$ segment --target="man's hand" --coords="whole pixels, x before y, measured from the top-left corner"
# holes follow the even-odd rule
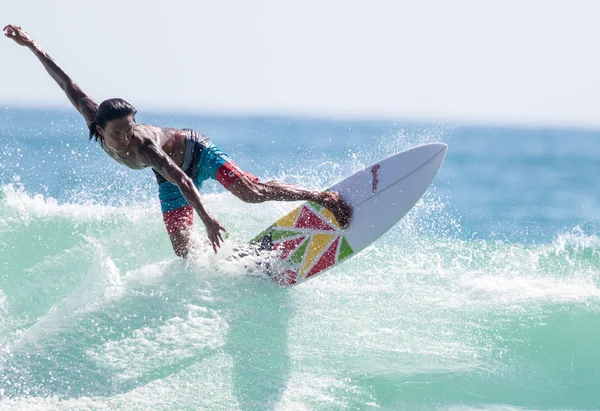
[[[11,25],[9,24],[3,28],[4,33],[6,37],[10,38],[15,41],[18,45],[29,47],[34,45],[34,40],[19,26]]]
[[[214,252],[217,253],[217,247],[219,247],[224,240],[222,235],[220,231],[226,232],[225,228],[215,219],[212,216],[208,215],[202,219],[205,225],[209,239],[213,248]]]

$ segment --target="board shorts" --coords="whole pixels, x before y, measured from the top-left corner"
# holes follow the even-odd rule
[[[183,129],[186,133],[186,144],[183,163],[181,168],[191,179],[199,191],[204,181],[211,178],[216,180],[227,189],[236,181],[243,176],[258,182],[258,178],[249,173],[243,171],[224,153],[205,136],[190,129]],[[193,224],[194,211],[182,194],[177,186],[169,182],[160,174],[154,171],[158,184],[161,209],[168,234],[173,234],[183,228],[187,228]]]

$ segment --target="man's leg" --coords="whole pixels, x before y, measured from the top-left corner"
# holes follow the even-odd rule
[[[278,181],[272,181],[263,183],[254,180],[245,175],[240,175],[232,184],[227,187],[229,191],[244,202],[253,203],[258,203],[268,201],[312,201],[325,207],[331,211],[342,229],[348,226],[352,211],[350,207],[341,197],[337,192],[323,192],[308,190],[301,187]]]
[[[163,212],[163,219],[172,244],[173,249],[176,255],[180,257],[187,257],[191,247],[191,231],[193,224],[194,209],[189,205],[185,206],[174,210]]]
[[[186,258],[191,248],[191,226],[181,229],[169,235],[172,245],[173,249],[175,253],[178,257]]]
[[[342,229],[347,227],[351,217],[352,209],[341,197],[338,192],[323,192],[308,190],[301,187],[278,181],[272,181],[264,183],[258,181],[258,178],[249,173],[243,171],[225,154],[220,151],[213,143],[206,147],[205,165],[208,169],[208,176],[215,179],[231,192],[243,201],[251,203],[258,203],[268,201],[313,201],[329,209],[333,214]]]
[[[163,179],[159,183],[159,196],[163,218],[173,249],[176,255],[180,257],[186,257],[192,244],[191,239],[191,231],[193,223],[194,212],[193,208],[189,205],[181,193],[178,187]]]

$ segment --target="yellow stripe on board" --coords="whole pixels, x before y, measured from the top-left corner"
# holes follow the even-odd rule
[[[325,217],[332,223],[339,228],[340,227],[339,224],[333,215],[328,209],[324,209],[321,214]]]
[[[307,251],[305,255],[303,266],[299,276],[303,277],[306,271],[313,263],[315,259],[331,242],[337,235],[323,234],[316,234],[312,236],[312,240]]]
[[[281,227],[293,227],[294,222],[295,222],[300,210],[302,206],[299,207],[280,219],[280,220],[276,221],[274,225]]]

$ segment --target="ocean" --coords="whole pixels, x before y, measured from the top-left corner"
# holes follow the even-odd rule
[[[197,217],[194,236],[200,250],[187,261],[174,256],[162,221],[154,176],[149,170],[134,171],[119,165],[88,139],[84,123],[75,111],[0,108],[0,410],[539,410],[600,410],[600,137],[600,130],[564,129],[336,118],[193,115],[139,113],[138,122],[201,130],[242,167],[264,180],[277,179],[320,190],[384,157],[419,144],[440,141],[450,146],[443,166],[423,198],[394,228],[357,256],[313,280],[294,287],[282,287],[252,276],[246,262],[230,258],[236,247],[248,241],[299,203],[244,204],[211,180],[201,190],[209,211],[228,229],[229,237],[216,256],[205,242],[204,228]]]

